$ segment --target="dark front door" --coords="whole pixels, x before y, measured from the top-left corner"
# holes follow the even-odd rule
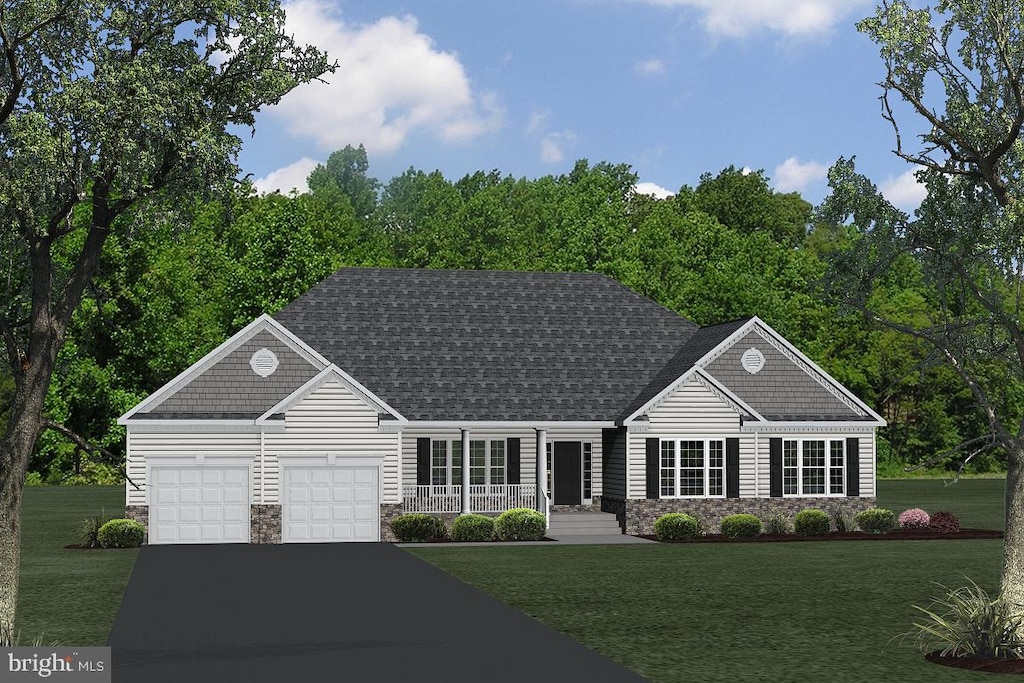
[[[553,504],[558,505],[577,505],[582,504],[582,444],[578,442],[554,442],[553,447],[554,456],[553,471]]]

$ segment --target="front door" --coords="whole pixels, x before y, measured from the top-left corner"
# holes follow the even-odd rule
[[[582,505],[582,442],[554,442],[553,447],[554,458],[553,469],[553,505]]]

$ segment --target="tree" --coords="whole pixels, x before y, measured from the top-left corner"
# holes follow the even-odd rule
[[[325,164],[318,164],[310,174],[307,180],[308,187],[313,192],[329,187],[336,188],[348,197],[357,218],[361,221],[366,221],[373,213],[377,207],[380,184],[375,178],[367,176],[369,166],[366,151],[362,144],[356,149],[349,145],[332,153]]]
[[[935,10],[915,10],[901,0],[884,1],[875,15],[857,24],[878,46],[886,69],[881,85],[882,116],[894,127],[897,155],[916,166],[916,176],[928,194],[913,218],[891,206],[866,177],[856,172],[853,160],[841,159],[829,172],[832,193],[820,209],[824,218],[838,224],[850,224],[858,234],[849,248],[833,252],[828,288],[832,295],[865,312],[873,319],[922,341],[960,377],[983,414],[988,433],[961,446],[967,457],[996,447],[1006,454],[1006,521],[1000,598],[1019,612],[1024,610],[1024,424],[1019,406],[1019,389],[1024,381],[1024,281],[1024,228],[1021,201],[1024,197],[1024,143],[1020,135],[1024,117],[1024,4],[1010,0],[940,0]],[[894,319],[872,303],[873,286],[899,262],[909,258],[921,269],[924,295],[915,315]],[[908,119],[925,130],[913,145],[906,133]]]
[[[63,428],[44,416],[44,400],[73,314],[98,266],[108,237],[144,231],[150,200],[188,197],[229,187],[239,173],[235,161],[242,140],[228,130],[232,126],[253,127],[255,113],[264,105],[275,103],[292,88],[332,69],[322,52],[298,44],[284,33],[284,14],[277,0],[222,0],[159,2],[140,0],[15,0],[0,4],[0,253],[5,271],[0,299],[0,333],[16,388],[6,432],[0,439],[0,646],[11,644],[18,586],[21,496],[28,462],[41,432],[48,427]],[[69,268],[59,267],[58,250],[70,251]]]

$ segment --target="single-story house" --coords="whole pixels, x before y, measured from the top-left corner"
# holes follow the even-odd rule
[[[726,513],[793,513],[805,507],[839,507],[852,513],[875,505],[875,432],[885,421],[758,317],[702,327],[599,274],[343,268],[273,315],[262,315],[120,418],[127,431],[126,514],[147,524],[149,543],[268,543],[394,540],[388,522],[401,512],[431,512],[451,518],[465,512],[495,513],[523,505],[545,512],[587,510],[614,513],[624,534],[651,534],[655,518],[668,511],[694,512],[713,530]]]

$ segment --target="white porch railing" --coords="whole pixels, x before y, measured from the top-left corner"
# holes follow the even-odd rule
[[[469,485],[469,501],[470,511],[483,513],[498,512],[519,507],[536,508],[536,484],[495,484],[493,485]],[[406,512],[449,513],[458,513],[462,511],[462,485],[417,485],[403,487],[403,507]]]

